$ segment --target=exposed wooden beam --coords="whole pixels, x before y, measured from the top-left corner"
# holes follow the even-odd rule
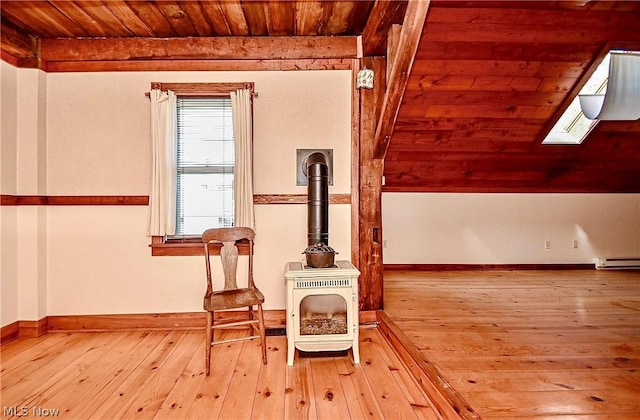
[[[374,158],[383,159],[387,151],[404,92],[407,85],[410,71],[413,64],[420,40],[430,2],[425,0],[412,0],[408,3],[398,45],[398,49],[393,61],[380,117],[377,125],[375,137],[375,149]]]
[[[359,169],[359,200],[358,204],[359,212],[359,255],[355,256],[354,262],[361,272],[359,287],[359,304],[361,310],[377,310],[383,308],[383,269],[381,189],[382,188],[383,160],[374,158],[374,135],[384,96],[386,63],[384,57],[364,57],[362,65],[374,70],[377,76],[373,89],[360,89],[360,126]]]
[[[366,56],[384,55],[386,46],[387,35],[390,27],[394,24],[400,23],[404,12],[407,5],[407,1],[397,1],[377,0],[374,5],[362,34],[363,54]]]
[[[41,68],[47,72],[93,72],[116,71],[286,71],[309,70],[350,70],[352,66],[352,59],[301,59],[279,60],[173,60],[169,59],[157,60],[129,60],[107,61],[53,61],[43,62]]]
[[[400,40],[400,36],[402,29],[402,25],[394,24],[389,30],[387,41],[387,55],[386,55],[388,63],[393,63],[398,50]],[[386,71],[386,80],[390,80],[392,66],[387,66]]]
[[[37,38],[31,35],[25,33],[13,25],[3,20],[0,27],[0,42],[2,54],[2,59],[16,66],[21,67],[33,68],[38,66],[38,52],[39,42]]]
[[[353,36],[330,37],[322,36],[312,36],[310,37],[227,37],[149,38],[114,38],[48,39],[42,40],[42,59],[46,62],[150,60],[175,59],[192,60],[260,60],[357,58],[357,38]]]

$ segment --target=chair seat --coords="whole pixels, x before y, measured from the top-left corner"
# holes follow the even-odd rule
[[[259,290],[250,288],[243,288],[239,289],[217,291],[204,297],[204,310],[209,311],[214,310],[231,309],[245,306],[249,306],[261,304],[264,302],[264,295]]]

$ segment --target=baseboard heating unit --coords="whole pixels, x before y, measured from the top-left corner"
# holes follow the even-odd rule
[[[640,269],[640,258],[595,258],[595,268],[600,270],[607,269]]]

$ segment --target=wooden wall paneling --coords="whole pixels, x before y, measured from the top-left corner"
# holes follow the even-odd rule
[[[384,96],[386,82],[384,77],[386,63],[384,57],[364,57],[362,65],[374,70],[376,76],[373,89],[360,89],[360,145],[359,168],[360,173],[359,210],[359,220],[360,230],[359,239],[360,253],[357,266],[361,272],[359,286],[361,310],[374,310],[383,308],[383,285],[382,240],[381,192],[382,185],[383,160],[374,158],[376,124],[379,117]]]

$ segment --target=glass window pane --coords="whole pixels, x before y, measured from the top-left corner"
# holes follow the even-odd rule
[[[233,169],[235,162],[233,135],[233,127],[230,98],[211,97],[207,98],[179,97],[177,103],[178,171],[177,196],[177,234],[200,234],[206,229],[216,227],[232,226],[234,214],[233,189]]]
[[[178,202],[179,208],[178,213],[179,217],[178,224],[182,226],[180,234],[200,234],[205,230],[209,228],[232,226],[234,214],[233,183],[233,174],[180,174],[178,181],[181,187],[181,195]]]

